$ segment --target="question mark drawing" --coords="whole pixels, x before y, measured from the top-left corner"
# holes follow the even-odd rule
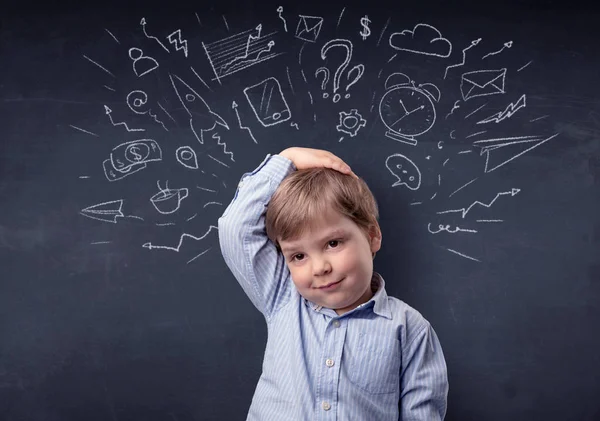
[[[333,102],[336,103],[340,100],[341,96],[337,92],[339,89],[341,76],[345,69],[347,68],[352,56],[352,51],[353,47],[351,41],[344,39],[333,39],[324,44],[321,50],[321,56],[322,60],[326,60],[327,56],[327,52],[332,48],[340,47],[346,50],[346,57],[344,61],[337,69],[334,75],[333,82],[333,90],[334,94],[333,98]]]
[[[358,82],[358,81],[362,76],[364,72],[364,64],[360,64],[355,66],[348,72],[347,76],[347,80],[349,80],[351,75],[354,71],[358,71],[358,75],[346,86],[346,92],[348,92],[349,88],[353,85]],[[345,98],[346,99],[350,97],[350,93],[346,93]]]
[[[318,74],[320,73],[324,73],[325,75],[321,84],[321,89],[324,90],[328,81],[329,81],[330,73],[329,69],[325,67],[321,67],[315,71],[315,78],[318,78]],[[329,94],[326,92],[323,93],[323,98],[328,98]]]

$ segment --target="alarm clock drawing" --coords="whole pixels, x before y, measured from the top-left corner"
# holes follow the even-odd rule
[[[441,95],[440,91],[434,84],[426,83],[417,85],[406,75],[402,73],[393,73],[386,79],[385,86],[386,91],[381,100],[379,110],[382,121],[388,129],[385,136],[394,140],[412,145],[417,145],[416,137],[428,132],[433,126],[436,120],[436,114],[435,103],[439,102]]]

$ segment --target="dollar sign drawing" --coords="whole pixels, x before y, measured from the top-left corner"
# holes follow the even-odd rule
[[[366,14],[364,17],[360,19],[360,24],[361,24],[363,28],[359,33],[362,36],[363,40],[367,40],[365,39],[371,35],[371,33],[370,29],[368,26],[371,21]]]
[[[134,146],[132,146],[129,151],[134,157],[134,161],[137,162],[141,161],[143,158],[143,157],[139,152],[139,151],[138,147]]]

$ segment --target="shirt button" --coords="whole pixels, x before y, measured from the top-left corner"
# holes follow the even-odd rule
[[[326,401],[324,401],[323,400],[322,405],[323,410],[327,411],[331,409],[331,405]]]
[[[334,366],[334,360],[332,359],[328,359],[326,360],[326,364],[329,368],[330,367]]]
[[[336,321],[333,321],[333,326],[337,328],[338,327],[340,326],[340,322],[338,320],[334,320]]]

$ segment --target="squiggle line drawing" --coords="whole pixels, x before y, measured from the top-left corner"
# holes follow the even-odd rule
[[[446,115],[445,119],[446,119],[451,115],[452,115],[455,110],[460,108],[460,105],[457,104],[461,101],[460,100],[456,100],[453,106],[453,107],[450,112]]]
[[[235,162],[233,155],[233,153],[229,151],[227,151],[227,147],[226,142],[221,142],[221,137],[217,134],[219,133],[214,133],[212,136],[212,138],[216,140],[218,145],[223,147],[223,153],[227,155],[230,155],[230,158],[232,162]]]
[[[288,32],[286,19],[282,16],[283,10],[283,6],[279,6],[277,9],[278,16],[283,22],[285,32]]]
[[[209,228],[205,234],[199,237],[186,233],[182,234],[178,243],[177,246],[168,246],[154,245],[150,242],[145,243],[141,246],[150,250],[159,249],[169,250],[179,252],[185,238],[190,238],[196,241],[202,240],[209,235],[212,230],[218,230],[217,226],[210,225]]]
[[[142,26],[142,30],[144,34],[148,39],[152,39],[156,41],[166,52],[170,53],[169,49],[160,41],[157,37],[148,35],[146,31],[146,26],[147,22],[143,16],[139,24]]]
[[[224,15],[222,15],[222,18],[226,27],[227,31],[229,32],[230,29],[227,21]]]
[[[223,204],[222,203],[213,201],[214,202],[208,202],[205,204],[204,204],[203,208],[206,208],[207,206],[214,205],[218,205],[223,206]]]
[[[487,130],[485,130],[483,131],[477,132],[466,136],[465,139],[473,137],[487,132]]]
[[[404,30],[400,32],[392,33],[389,39],[389,45],[393,48],[397,50],[410,52],[418,54],[447,58],[451,55],[452,49],[452,45],[448,39],[444,38],[439,30],[432,26],[427,24],[419,23],[412,30]],[[415,45],[420,42],[425,45]],[[394,41],[395,37],[398,41]]]
[[[253,134],[250,128],[242,125],[241,118],[239,114],[238,108],[238,104],[234,101],[233,100],[232,107],[233,108],[236,114],[240,130],[246,130],[256,145],[258,143]]]
[[[538,117],[531,120],[528,121],[530,122],[534,122],[549,117],[549,115],[543,115],[545,116]]]
[[[129,56],[133,62],[132,61],[133,70],[136,76],[141,77],[151,72],[159,67],[158,62],[153,58],[149,56],[144,56],[143,50],[136,47],[129,48]],[[139,68],[140,65],[146,65],[146,69],[140,73]],[[134,57],[134,52],[136,53],[137,57]]]
[[[108,106],[104,105],[105,113],[108,117],[112,125],[115,126],[123,125],[128,132],[135,132],[144,131],[146,130],[142,128],[134,129],[130,129],[126,123],[124,122],[115,123],[111,115],[112,111]]]
[[[504,43],[502,48],[501,49],[494,52],[491,52],[483,56],[482,59],[484,59],[490,56],[495,55],[500,53],[507,48],[511,48],[513,44],[513,42],[511,41],[507,41],[509,42]]]
[[[117,224],[117,218],[121,218],[125,217],[122,211],[123,204],[124,200],[122,199],[96,204],[85,208],[80,211],[80,214],[89,218],[97,220]]]
[[[553,135],[545,138],[542,136],[526,136],[499,138],[479,140],[474,142],[474,146],[481,147],[480,155],[486,154],[485,173],[491,172],[499,168],[526,153],[556,137],[559,133]],[[492,167],[491,161],[497,160],[501,162]],[[527,149],[520,150],[524,145]],[[526,147],[533,142],[533,146]],[[515,149],[520,152],[515,153]]]
[[[532,63],[532,60],[530,61],[523,66],[518,69],[517,72],[519,72],[524,69]]]
[[[68,125],[72,128],[85,133],[88,134],[92,135],[96,137],[100,137],[100,136],[94,133],[81,128],[73,125]]]
[[[183,51],[186,58],[188,57],[188,49],[187,40],[182,40],[181,29],[177,29],[177,30],[168,35],[167,38],[168,39],[170,43],[174,45],[176,51],[184,50]]]
[[[209,249],[205,250],[199,254],[188,261],[187,264],[191,263],[192,262],[206,253],[211,250],[211,248],[207,248]]]
[[[476,124],[484,124],[492,122],[498,123],[504,120],[509,118],[513,115],[520,109],[526,107],[526,96],[527,95],[523,94],[516,103],[511,103],[507,106],[505,110],[494,114],[484,119],[477,122]]]
[[[228,165],[217,159],[211,155],[209,154],[207,154],[208,157],[212,159],[216,162],[226,167],[227,168],[231,168]]]
[[[229,130],[229,127],[223,118],[212,110],[202,97],[177,75],[169,74],[172,86],[182,105],[185,109],[189,117],[189,123],[191,129],[199,143],[204,144],[203,133],[206,131],[213,130],[217,124],[222,126]],[[198,119],[193,118],[195,115],[201,117]]]
[[[105,31],[113,38],[113,40],[119,44],[120,44],[120,42],[112,32],[111,32],[107,29],[105,27]]]
[[[465,116],[464,119],[465,119],[476,113],[478,111],[485,107],[488,104],[486,103],[477,108],[473,111]]]
[[[380,35],[378,39],[378,41],[376,45],[378,47],[382,39],[384,33],[387,28],[388,24],[389,25],[391,18],[388,18],[385,24],[380,33]]]
[[[82,55],[85,59],[92,63],[110,75],[114,78],[116,78],[116,76],[111,72],[107,69],[95,61],[91,59],[85,55]]]
[[[213,91],[210,87],[200,76],[192,66],[190,66],[190,68],[194,74],[201,82],[204,86],[212,92]]]
[[[262,35],[262,23],[255,28],[208,44],[202,43],[205,52],[215,75],[215,79],[221,84],[221,78],[232,74],[249,67],[273,58],[283,53],[271,52],[276,43],[271,39],[277,32],[273,32],[266,35]]]
[[[472,48],[479,44],[479,42],[483,39],[479,38],[470,42],[472,43],[464,49],[462,51],[462,61],[459,63],[446,67],[444,77],[444,79],[446,79],[448,71],[451,68],[459,67],[464,65],[466,61],[466,51],[467,51]]]
[[[131,111],[135,112],[134,113],[142,115],[147,114],[152,117],[154,121],[162,125],[164,130],[168,131],[167,127],[165,126],[163,122],[158,119],[156,114],[152,114],[152,110],[150,109],[144,110],[146,111],[140,110],[142,106],[146,104],[148,100],[147,94],[143,91],[139,90],[135,90],[130,92],[127,96],[126,102]]]
[[[438,225],[438,229],[435,231],[431,230],[431,223],[428,223],[427,227],[428,231],[432,234],[437,234],[441,232],[447,232],[451,234],[453,234],[459,232],[477,233],[479,231],[475,230],[469,229],[464,229],[457,226],[455,229],[450,229],[450,225],[446,225],[440,224]]]
[[[480,262],[481,261],[475,258],[459,252],[455,250],[448,248],[446,250],[451,252],[460,256],[468,259],[471,260],[478,262]]]
[[[189,192],[187,188],[174,189],[168,188],[168,180],[165,185],[165,189],[161,188],[159,181],[157,181],[159,192],[153,195],[149,200],[157,211],[162,214],[171,214],[179,210],[182,201],[187,197]]]
[[[489,208],[494,204],[496,200],[502,196],[509,195],[513,198],[521,190],[513,187],[510,191],[502,192],[498,193],[488,204],[478,201],[473,202],[469,207],[465,208],[437,212],[437,214],[460,213],[463,219],[474,206],[479,205],[484,207]]]
[[[448,197],[452,197],[452,196],[466,187],[478,179],[478,177],[477,177],[473,179],[460,187],[450,194]]]

